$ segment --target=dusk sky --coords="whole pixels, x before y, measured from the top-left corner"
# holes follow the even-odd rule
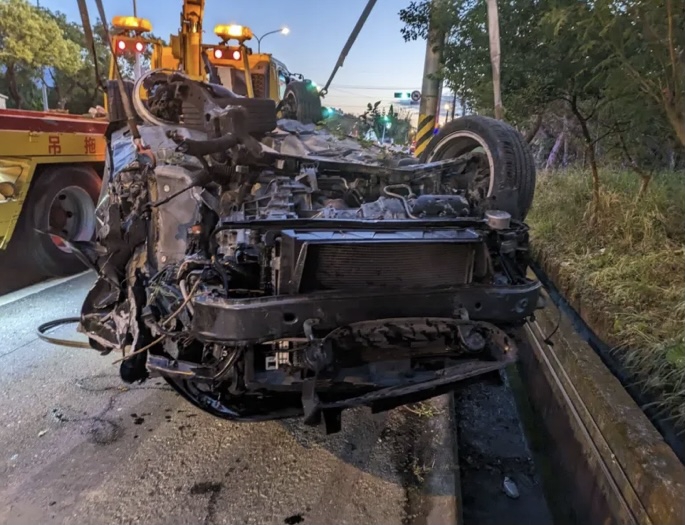
[[[249,26],[257,36],[286,25],[291,30],[289,35],[274,34],[262,39],[262,51],[271,53],[286,64],[291,71],[299,73],[321,85],[326,82],[349,35],[368,0],[206,0],[203,41],[209,43],[217,42],[217,37],[213,34],[214,25],[222,23],[238,23]],[[324,103],[354,113],[362,112],[367,102],[382,100],[385,106],[392,101],[393,91],[420,89],[425,45],[424,41],[405,43],[400,32],[402,25],[397,12],[409,4],[409,0],[378,0],[367,22],[337,75]],[[138,15],[151,21],[154,33],[166,39],[178,30],[182,0],[137,0]],[[76,0],[33,0],[50,9],[64,12],[70,20],[80,21]],[[107,17],[133,14],[132,0],[103,0]],[[88,0],[91,20],[98,18],[95,1]],[[256,41],[252,41],[252,46],[256,51]]]

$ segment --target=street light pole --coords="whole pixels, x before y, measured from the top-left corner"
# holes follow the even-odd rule
[[[262,35],[261,37],[257,37],[258,49],[258,54],[262,53],[261,52],[261,40],[265,37],[272,34],[279,33],[286,35],[290,32],[289,28],[285,27],[282,28],[277,30],[270,31]]]

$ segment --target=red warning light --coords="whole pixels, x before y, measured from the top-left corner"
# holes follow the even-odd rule
[[[241,58],[241,52],[238,50],[234,50],[232,54],[233,61],[234,60],[240,60]]]
[[[126,42],[122,40],[118,40],[116,45],[118,50],[120,51],[124,51],[126,48]]]
[[[135,48],[138,53],[142,53],[144,49],[144,44],[141,42],[136,42],[135,44]]]
[[[215,58],[217,59],[221,59],[223,56],[223,51],[220,49],[214,49],[214,51],[213,53]]]

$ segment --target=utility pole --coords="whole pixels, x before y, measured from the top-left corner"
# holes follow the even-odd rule
[[[140,53],[136,51],[135,53],[134,72],[134,78],[137,79],[141,77],[142,71],[141,60]],[[137,18],[137,0],[132,0],[133,4],[133,15]]]
[[[428,35],[426,45],[426,50],[419,115],[415,154],[419,158],[427,146],[433,134],[439,109],[439,96],[442,82],[436,77],[440,70],[445,37],[445,33],[440,27],[436,12],[443,0],[432,0]]]
[[[497,0],[487,0],[487,7],[488,29],[490,52],[492,71],[494,95],[494,111],[496,119],[501,120],[504,118],[501,96],[500,61],[501,52],[500,49],[500,42],[498,14]]]

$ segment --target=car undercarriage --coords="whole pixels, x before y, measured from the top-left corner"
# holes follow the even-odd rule
[[[124,120],[110,124],[108,161],[98,208],[98,231],[96,243],[71,247],[99,274],[81,309],[81,328],[94,348],[105,354],[122,350],[121,377],[129,383],[160,375],[191,402],[217,416],[235,420],[257,420],[301,416],[308,425],[324,421],[327,432],[339,431],[342,409],[363,405],[378,411],[438,395],[464,379],[497,370],[515,361],[517,350],[512,334],[538,307],[540,283],[527,277],[528,236],[518,183],[496,178],[491,148],[463,148],[466,133],[439,159],[423,162],[385,160],[374,165],[319,155],[296,156],[279,152],[270,138],[277,122],[274,101],[238,97],[220,86],[194,81],[180,74],[157,71],[142,76],[132,91],[140,139],[135,138]]]

